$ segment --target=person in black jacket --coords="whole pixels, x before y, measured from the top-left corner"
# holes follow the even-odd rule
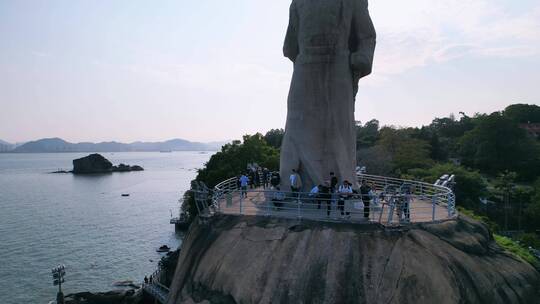
[[[369,219],[370,213],[370,197],[371,187],[367,184],[366,180],[362,180],[360,190],[361,197],[364,207],[364,218]]]
[[[330,188],[332,193],[335,193],[337,189],[338,182],[338,178],[336,177],[334,172],[330,172]]]
[[[279,186],[281,181],[280,174],[278,172],[274,172],[271,174],[270,183],[273,187],[275,189],[279,190]]]
[[[330,183],[329,181],[325,181],[323,185],[320,186],[319,191],[318,197],[319,199],[318,205],[320,206],[321,202],[325,202],[327,206],[327,216],[329,216],[331,211],[331,207],[332,199],[331,201],[332,196],[331,192]]]

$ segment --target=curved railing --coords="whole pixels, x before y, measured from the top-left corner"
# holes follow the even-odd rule
[[[150,276],[151,279],[147,282],[142,282],[142,289],[149,294],[158,302],[162,304],[165,304],[167,301],[169,293],[169,288],[162,284],[163,273],[160,267]]]
[[[208,213],[218,213],[248,215],[256,215],[338,222],[363,223],[376,222],[387,225],[399,225],[411,223],[429,222],[453,219],[458,215],[455,206],[455,196],[452,190],[448,187],[417,181],[363,174],[358,174],[358,183],[365,182],[373,190],[366,194],[312,193],[283,191],[275,189],[267,189],[255,188],[243,190],[239,188],[237,178],[230,178],[216,185],[211,194],[202,195],[212,201],[208,206]]]
[[[447,212],[447,218],[453,218],[457,216],[457,212],[455,202],[455,195],[449,187],[418,181],[364,174],[357,174],[359,184],[364,180],[374,188],[377,192],[389,195],[394,191],[395,192],[394,196],[397,198],[402,197],[408,197],[426,202],[427,201],[431,202],[432,215],[436,213],[437,208],[444,208]],[[437,220],[435,216],[432,216],[431,222]]]

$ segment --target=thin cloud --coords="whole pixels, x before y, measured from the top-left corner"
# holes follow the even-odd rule
[[[472,1],[442,0],[438,1],[414,0],[402,2],[380,0],[370,2],[371,9],[378,31],[379,41],[375,61],[376,72],[383,74],[377,79],[384,79],[394,75],[404,73],[411,69],[435,63],[441,63],[469,56],[501,58],[532,56],[540,54],[540,4],[522,14],[510,14],[507,6],[516,5],[509,2],[505,5],[484,0]]]

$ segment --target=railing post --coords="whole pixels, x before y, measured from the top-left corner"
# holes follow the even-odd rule
[[[388,224],[391,224],[393,219],[393,215],[395,207],[395,198],[392,196],[390,200],[389,207]]]
[[[297,218],[301,219],[301,202],[299,193],[298,192],[297,201]]]
[[[455,216],[456,214],[456,201],[455,194],[452,192],[451,191],[448,195],[448,208],[449,218],[451,218]]]
[[[405,196],[404,213],[405,221],[406,223],[410,223],[411,221],[411,213],[410,215],[411,210],[412,198],[410,194],[406,194]]]
[[[379,217],[379,223],[383,222],[382,221],[382,217],[384,212],[384,206],[386,205],[381,203],[381,209]]]
[[[448,193],[447,196],[446,201],[447,199],[447,204],[448,218],[451,218],[452,217],[451,204],[451,200],[450,193]]]
[[[270,204],[271,200],[267,199],[267,194],[271,193],[266,191],[262,192],[264,193],[264,197],[266,205],[266,216],[270,216]]]
[[[240,215],[244,214],[243,213],[243,194],[241,190],[240,195],[239,210]],[[247,193],[246,194],[247,196]]]
[[[435,221],[436,215],[436,205],[437,195],[433,195],[432,198],[432,221]]]

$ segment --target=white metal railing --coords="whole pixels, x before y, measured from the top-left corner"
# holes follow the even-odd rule
[[[207,198],[211,203],[207,204],[209,211],[206,213],[219,213],[249,215],[258,215],[326,221],[351,222],[355,223],[376,222],[387,225],[398,225],[419,222],[429,222],[450,219],[457,217],[454,192],[446,187],[417,181],[363,174],[358,174],[358,183],[365,181],[373,190],[368,194],[363,196],[359,194],[346,195],[335,193],[296,193],[271,189],[239,189],[237,177],[228,179],[218,184]]]
[[[142,287],[143,290],[151,295],[158,301],[163,304],[167,302],[169,292],[169,288],[162,284],[163,274],[161,268],[158,268],[150,277],[148,282],[143,282]]]

